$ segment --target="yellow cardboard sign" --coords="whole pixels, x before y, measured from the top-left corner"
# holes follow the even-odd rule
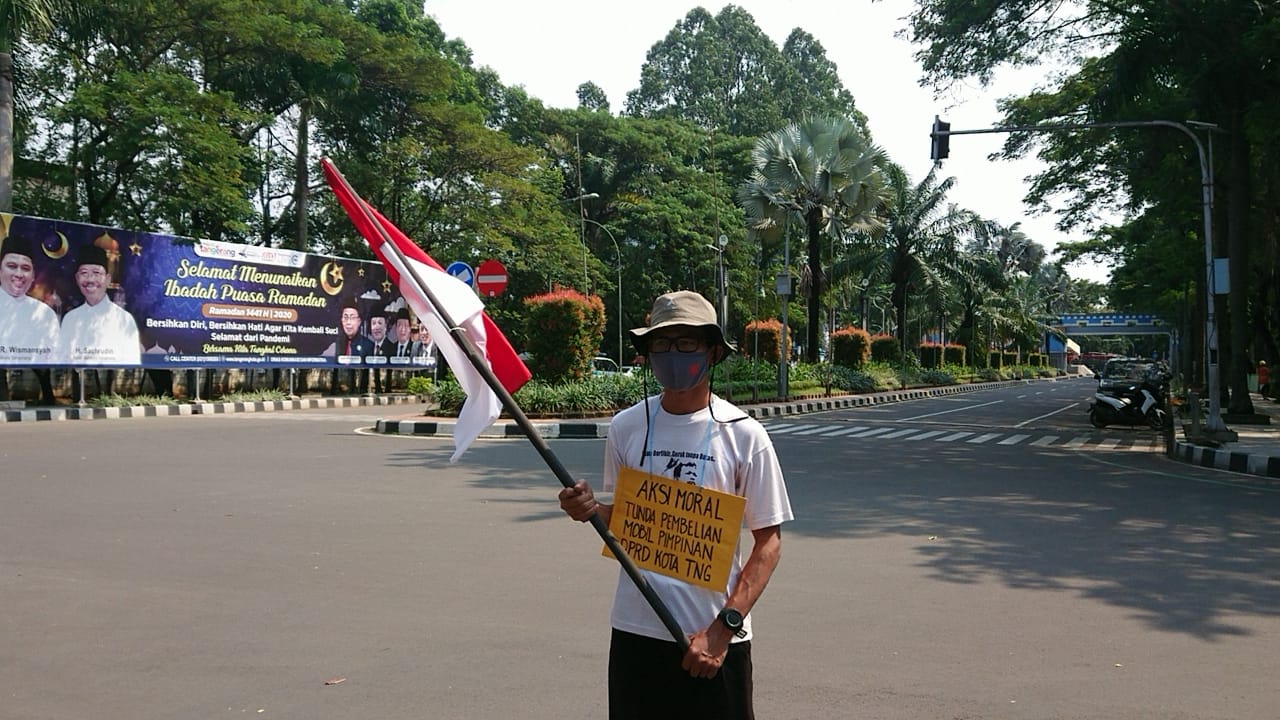
[[[745,498],[652,474],[648,472],[625,467],[619,470],[609,528],[636,566],[716,591],[726,591],[733,557],[736,550],[745,508]],[[601,553],[607,557],[613,556],[606,544]]]

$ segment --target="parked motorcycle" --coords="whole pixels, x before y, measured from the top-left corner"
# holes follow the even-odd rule
[[[1145,425],[1157,430],[1167,427],[1171,420],[1167,410],[1168,379],[1165,373],[1154,369],[1142,378],[1126,385],[1098,390],[1089,411],[1089,422],[1098,429],[1117,424],[1134,426]]]

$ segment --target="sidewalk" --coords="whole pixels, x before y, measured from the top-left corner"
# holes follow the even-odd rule
[[[1271,478],[1280,478],[1280,404],[1262,397],[1256,393],[1251,393],[1254,411],[1269,416],[1271,422],[1266,425],[1229,424],[1230,429],[1237,433],[1239,441],[1227,443],[1215,448],[1196,445],[1181,439],[1176,439],[1173,454],[1175,458],[1192,464]]]

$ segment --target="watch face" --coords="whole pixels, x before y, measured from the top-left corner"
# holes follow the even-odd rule
[[[726,626],[733,630],[741,629],[743,623],[743,618],[740,612],[734,609],[726,609],[721,612],[721,617]]]

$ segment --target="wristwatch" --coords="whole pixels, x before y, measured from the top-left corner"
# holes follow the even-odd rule
[[[744,627],[744,619],[742,613],[736,609],[731,607],[726,607],[718,614],[717,619],[737,637],[742,638],[746,637],[747,633]]]

